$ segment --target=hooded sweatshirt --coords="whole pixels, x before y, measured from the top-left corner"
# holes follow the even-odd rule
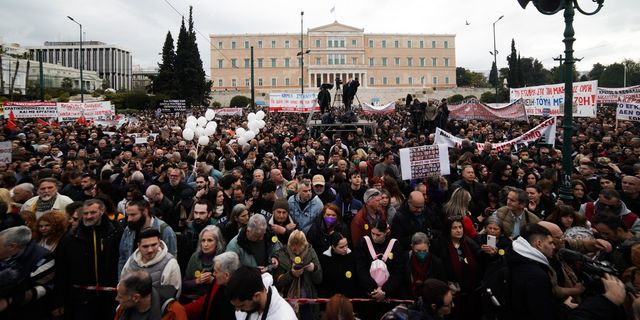
[[[160,247],[158,253],[149,262],[144,262],[140,250],[136,249],[134,253],[128,259],[121,273],[121,278],[125,276],[129,273],[135,271],[143,270],[149,273],[151,277],[153,285],[156,288],[161,285],[173,285],[178,291],[177,296],[180,295],[182,280],[180,269],[176,259],[168,251],[168,249],[164,241],[160,240]]]

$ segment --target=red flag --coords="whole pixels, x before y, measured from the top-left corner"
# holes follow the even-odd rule
[[[76,122],[77,123],[81,125],[86,125],[87,123],[86,118],[83,116],[81,116],[81,118],[80,116]]]
[[[37,121],[37,123],[42,124],[44,126],[49,126],[49,123],[44,120],[40,118],[38,118]]]
[[[50,126],[54,127],[58,127],[59,125],[57,123],[55,119],[52,119],[50,123]]]
[[[6,125],[6,128],[12,131],[16,129],[17,127],[15,119],[16,119],[14,114],[12,110],[9,113],[9,119]]]

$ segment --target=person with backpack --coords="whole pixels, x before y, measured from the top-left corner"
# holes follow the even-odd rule
[[[187,315],[183,306],[175,300],[176,288],[170,285],[166,285],[158,287],[153,287],[150,275],[145,271],[142,270],[133,272],[123,277],[120,281],[117,287],[117,294],[116,299],[119,303],[114,320],[139,319],[187,320]]]
[[[368,296],[377,301],[381,301],[391,298],[403,298],[405,295],[405,290],[409,285],[405,283],[408,263],[406,254],[396,239],[389,239],[388,235],[390,231],[385,219],[378,217],[370,225],[370,232],[371,236],[365,236],[359,242],[355,251],[358,282],[364,291],[364,295]],[[361,315],[365,319],[376,319],[390,309],[390,305],[375,303],[367,305],[367,310],[360,310],[371,313]]]

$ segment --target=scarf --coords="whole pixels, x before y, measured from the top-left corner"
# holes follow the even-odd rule
[[[473,287],[476,283],[476,279],[477,265],[476,260],[464,238],[460,240],[460,246],[456,249],[452,241],[449,241],[448,247],[449,257],[454,277],[460,285],[463,292],[474,289]],[[459,256],[458,251],[462,252]]]
[[[428,255],[424,262],[419,262],[415,254],[412,254],[410,259],[412,276],[413,277],[412,286],[412,291],[415,296],[419,296],[420,289],[425,281],[428,277],[428,271],[430,268],[431,261],[431,257]]]
[[[40,196],[36,202],[36,212],[44,212],[52,209],[56,200],[57,196],[55,196],[50,199],[50,200],[46,201],[42,200]]]

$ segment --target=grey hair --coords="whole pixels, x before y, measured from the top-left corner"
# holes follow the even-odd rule
[[[421,232],[416,232],[411,238],[411,245],[413,246],[421,244],[425,244],[429,245],[429,241],[428,237],[425,233]]]
[[[240,267],[240,263],[238,253],[231,251],[225,252],[215,256],[213,261],[214,267],[217,263],[221,272],[225,272],[231,274],[235,271]]]
[[[260,169],[256,169],[253,171],[253,175],[254,174],[258,172],[260,172],[263,176],[265,175],[264,170]]]
[[[0,232],[0,238],[2,238],[5,246],[12,244],[16,244],[20,248],[25,248],[31,240],[32,236],[32,231],[26,226],[19,226],[15,227],[8,228]]]
[[[139,171],[136,171],[132,173],[131,177],[131,181],[136,182],[143,183],[144,181],[144,177],[143,173]]]
[[[247,226],[247,230],[250,231],[258,231],[263,232],[266,230],[267,226],[267,222],[265,217],[261,214],[253,214],[255,215],[251,216],[248,222]]]
[[[202,252],[201,247],[201,242],[205,232],[211,232],[216,241],[216,246],[215,255],[221,254],[225,251],[226,247],[226,242],[222,236],[220,228],[216,226],[212,225],[206,225],[200,233],[198,239],[197,247],[196,251],[200,253]]]
[[[18,185],[14,188],[18,188],[24,191],[29,192],[32,194],[34,194],[34,190],[35,188],[33,184],[29,183],[22,183]]]
[[[230,216],[232,217],[236,217],[240,215],[243,211],[247,210],[246,205],[240,203],[238,204],[237,204],[232,208]]]
[[[312,181],[308,179],[301,179],[298,183],[300,188],[300,186],[303,186],[311,188],[312,186]]]

